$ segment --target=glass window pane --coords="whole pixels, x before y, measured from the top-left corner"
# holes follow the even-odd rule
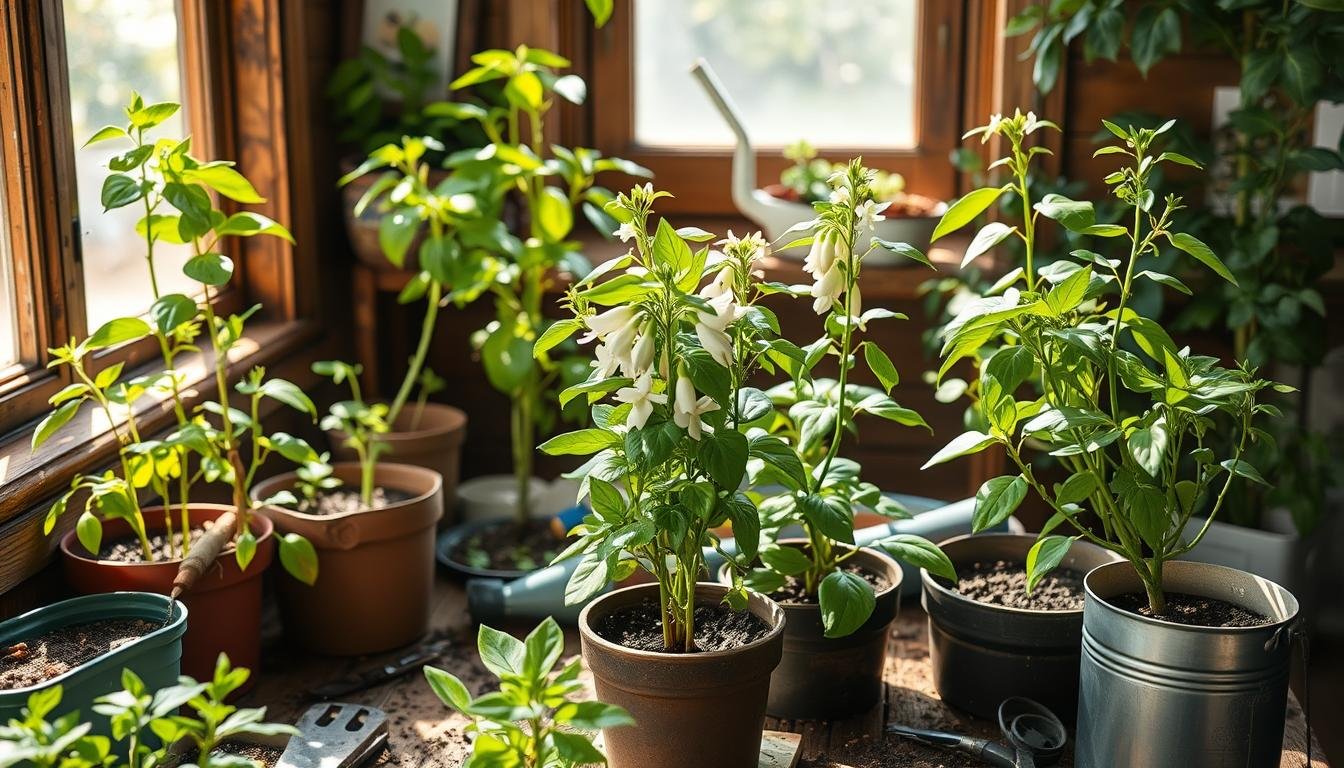
[[[917,11],[916,0],[639,0],[635,4],[635,135],[640,145],[732,145],[732,134],[687,71],[698,56],[710,61],[739,108],[754,144],[779,147],[803,138],[820,147],[900,148],[914,146],[914,129]]]
[[[8,366],[19,361],[20,356],[18,346],[18,321],[16,304],[12,246],[10,240],[8,213],[5,185],[0,183],[0,367]],[[0,153],[0,178],[5,178],[4,157]]]
[[[126,125],[124,107],[134,89],[140,91],[146,103],[169,101],[183,103],[175,0],[64,0],[73,135],[76,146],[76,175],[81,219],[85,301],[90,332],[113,317],[143,313],[151,306],[154,294],[145,257],[145,242],[135,231],[135,224],[146,214],[141,204],[135,204],[104,213],[99,198],[109,159],[127,150],[126,142],[108,141],[80,150],[82,143],[104,124]],[[175,292],[194,294],[199,287],[180,272],[190,247],[157,242],[154,251],[154,265],[160,295]],[[153,130],[153,136],[179,137],[185,134],[182,110]]]

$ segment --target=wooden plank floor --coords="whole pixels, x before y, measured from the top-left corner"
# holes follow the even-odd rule
[[[768,721],[767,727],[803,734],[803,766],[810,768],[959,768],[983,765],[964,757],[881,736],[883,723],[891,721],[919,727],[949,729],[989,737],[997,736],[995,725],[960,714],[943,704],[933,690],[928,666],[925,618],[917,606],[904,608],[893,629],[886,676],[886,700],[863,716],[830,724],[812,721]],[[448,711],[430,691],[419,673],[345,698],[349,701],[377,706],[388,712],[390,724],[390,747],[380,763],[411,768],[457,768],[469,753],[465,719]],[[248,705],[268,705],[271,720],[292,721],[312,702],[305,693],[311,687],[384,659],[347,660],[308,657],[272,643],[263,664],[266,672],[247,698]],[[460,584],[441,579],[436,590],[432,633],[458,640],[437,664],[460,676],[475,695],[489,689],[494,682],[475,654],[474,631]],[[1306,759],[1307,730],[1300,706],[1291,698],[1282,768],[1329,768],[1318,744],[1313,747],[1310,767]],[[568,629],[566,656],[580,652],[577,633]],[[525,624],[499,627],[522,635],[531,628]],[[1060,766],[1073,764],[1066,758]]]

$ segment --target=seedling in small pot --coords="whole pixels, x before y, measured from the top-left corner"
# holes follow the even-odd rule
[[[623,708],[595,701],[580,701],[575,697],[585,688],[579,677],[582,662],[577,657],[556,672],[555,668],[564,650],[564,634],[553,618],[547,618],[522,641],[482,624],[478,637],[478,647],[483,664],[501,681],[499,689],[474,698],[460,679],[448,672],[428,665],[423,670],[434,693],[448,706],[473,720],[467,731],[474,736],[471,756],[464,765],[468,768],[570,768],[583,765],[606,764],[606,756],[593,744],[592,731],[633,724],[633,720]]]
[[[899,377],[894,363],[872,340],[859,340],[873,322],[904,317],[885,308],[862,309],[860,274],[864,257],[878,248],[927,264],[917,248],[873,237],[872,228],[888,205],[874,199],[874,173],[855,160],[828,176],[828,199],[813,203],[818,217],[795,228],[812,233],[787,246],[811,246],[803,268],[815,278],[810,292],[815,313],[825,316],[825,335],[803,348],[778,341],[762,351],[791,379],[762,395],[761,435],[752,444],[768,449],[791,469],[788,473],[765,461],[758,464],[751,478],[753,486],[777,483],[786,490],[761,502],[762,528],[771,542],[760,547],[762,567],[747,574],[746,585],[767,594],[780,590],[791,577],[800,581],[805,595],[818,603],[827,638],[848,635],[864,624],[875,610],[875,591],[872,582],[846,568],[846,561],[860,550],[854,545],[854,507],[868,508],[893,519],[906,516],[903,507],[883,495],[878,486],[860,479],[860,464],[839,454],[844,433],[857,433],[855,418],[864,413],[908,426],[929,427],[917,412],[901,406],[889,396]],[[912,534],[892,534],[868,545],[946,578],[956,578],[951,562],[933,543]],[[782,527],[800,526],[807,536],[807,548],[774,544]],[[814,367],[831,354],[839,361],[839,380],[813,377]],[[859,354],[881,389],[855,384],[852,380]]]
[[[1252,423],[1259,414],[1278,415],[1274,406],[1257,402],[1257,395],[1272,384],[1244,365],[1224,369],[1217,360],[1178,347],[1156,321],[1136,313],[1131,300],[1140,279],[1181,289],[1181,279],[1142,267],[1167,247],[1186,253],[1228,281],[1235,281],[1225,265],[1202,241],[1173,227],[1173,216],[1182,206],[1178,195],[1158,200],[1150,176],[1166,162],[1199,167],[1187,157],[1157,147],[1173,120],[1154,130],[1104,124],[1120,143],[1097,149],[1096,156],[1120,155],[1125,163],[1103,180],[1133,215],[1129,226],[1096,223],[1092,204],[1051,194],[1033,203],[1026,186],[1031,160],[1048,150],[1029,146],[1031,134],[1056,125],[1021,113],[998,117],[966,134],[1005,138],[1011,152],[995,164],[1007,167],[1012,177],[1006,184],[971,191],[949,209],[935,232],[935,239],[961,228],[1005,193],[1018,195],[1029,215],[1020,228],[991,222],[976,235],[970,248],[982,250],[1013,236],[1026,246],[1025,268],[1009,273],[983,297],[969,304],[947,328],[940,377],[960,360],[973,356],[981,359],[977,407],[982,426],[958,436],[931,458],[928,466],[1000,446],[1020,472],[988,480],[977,494],[973,526],[980,531],[1007,519],[1032,489],[1054,510],[1027,558],[1028,590],[1060,563],[1073,541],[1082,538],[1119,553],[1133,565],[1145,589],[1150,613],[1167,612],[1162,565],[1196,547],[1237,479],[1266,482],[1246,460],[1246,448],[1266,435]],[[1051,219],[1074,233],[1128,240],[1129,257],[1111,260],[1086,249],[1072,252],[1073,260],[1033,268],[1038,217]],[[1071,474],[1050,488],[1034,472],[1029,450],[1047,450]],[[1215,419],[1220,414],[1232,421],[1232,456],[1220,459],[1213,452]],[[1207,508],[1209,518],[1197,535],[1187,540],[1183,532],[1193,513]],[[1030,381],[1039,395],[1017,399],[1023,385]],[[1083,523],[1087,511],[1099,518],[1100,531]],[[1053,533],[1062,525],[1073,529],[1073,536]]]
[[[146,263],[154,301],[146,317],[124,317],[109,321],[87,338],[52,350],[54,366],[68,366],[75,381],[51,398],[55,410],[35,429],[33,449],[52,437],[88,401],[103,412],[118,442],[121,474],[81,475],[48,512],[43,529],[49,534],[77,491],[90,493],[76,528],[80,542],[95,555],[102,547],[102,520],[125,519],[137,539],[141,558],[148,563],[163,557],[186,559],[191,551],[190,495],[199,482],[220,482],[230,487],[236,516],[235,554],[240,568],[247,569],[258,544],[249,526],[254,503],[246,491],[257,470],[273,452],[298,463],[316,460],[316,453],[302,440],[286,433],[266,434],[259,421],[261,400],[269,398],[317,418],[315,407],[297,386],[282,379],[265,379],[264,369],[256,368],[236,388],[245,397],[245,411],[234,407],[228,380],[229,352],[243,340],[244,323],[257,307],[238,315],[218,317],[212,302],[233,276],[233,261],[221,251],[228,238],[262,236],[293,240],[281,224],[246,209],[230,214],[216,206],[217,196],[243,205],[266,202],[229,161],[202,162],[190,154],[191,139],[150,139],[147,132],[179,109],[176,103],[145,104],[137,94],[126,109],[128,125],[102,127],[85,145],[111,140],[128,140],[132,148],[111,160],[100,198],[106,211],[138,203],[145,212],[135,229],[144,237]],[[198,350],[196,339],[204,331],[211,340],[216,397],[189,411],[181,389],[180,356]],[[148,338],[157,341],[164,368],[146,375],[123,379],[120,362],[93,372],[94,352]],[[184,274],[200,284],[201,297],[160,293],[154,247],[161,242],[188,245],[192,254],[183,267]],[[135,410],[141,398],[152,395],[170,401],[177,426],[162,440],[142,434]],[[310,583],[317,576],[314,550],[299,536],[280,538],[281,561],[299,578]],[[145,488],[160,498],[165,511],[163,555],[152,549],[138,495]]]

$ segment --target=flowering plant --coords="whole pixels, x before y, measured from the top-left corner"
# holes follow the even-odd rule
[[[842,438],[860,414],[868,414],[909,426],[928,426],[917,412],[898,405],[889,395],[899,378],[892,360],[871,340],[858,340],[871,322],[903,317],[882,307],[863,310],[859,280],[863,257],[878,247],[927,264],[925,257],[910,245],[881,240],[870,233],[889,204],[874,200],[873,173],[856,160],[835,171],[828,179],[829,198],[813,204],[818,217],[799,226],[812,232],[789,246],[811,245],[803,268],[815,279],[809,291],[815,313],[826,316],[824,335],[790,357],[781,345],[770,351],[772,359],[790,378],[767,392],[774,409],[758,427],[763,433],[783,437],[800,472],[791,477],[761,463],[753,474],[753,486],[775,481],[784,489],[760,504],[763,528],[772,543],[785,526],[801,526],[809,543],[804,549],[770,543],[759,548],[762,567],[748,574],[747,585],[767,594],[782,588],[790,577],[801,582],[806,594],[817,599],[827,637],[849,635],[866,621],[875,608],[874,586],[842,565],[857,549],[854,544],[854,508],[861,505],[893,518],[905,516],[904,510],[875,485],[861,480],[859,463],[839,456]],[[896,533],[871,545],[941,576],[955,578],[952,563],[933,543],[916,536]],[[880,384],[880,389],[851,382],[860,350],[867,367]],[[829,354],[838,358],[839,380],[813,377],[813,369]]]
[[[984,426],[956,437],[929,460],[927,466],[998,446],[1021,472],[987,480],[977,494],[973,525],[979,531],[1005,520],[1032,489],[1055,511],[1027,557],[1028,590],[1061,561],[1073,541],[1083,538],[1116,552],[1131,562],[1144,586],[1152,614],[1166,612],[1162,564],[1195,548],[1238,477],[1264,484],[1259,472],[1246,459],[1246,448],[1265,434],[1251,424],[1257,414],[1278,414],[1273,406],[1256,402],[1257,393],[1272,385],[1244,366],[1223,369],[1216,360],[1178,347],[1158,323],[1137,313],[1130,302],[1139,279],[1189,292],[1178,277],[1138,267],[1141,260],[1156,261],[1165,246],[1184,252],[1233,284],[1236,279],[1209,247],[1172,224],[1182,199],[1170,194],[1159,204],[1150,176],[1164,162],[1199,167],[1180,153],[1156,150],[1156,142],[1175,122],[1152,129],[1103,124],[1121,143],[1097,149],[1096,156],[1121,155],[1127,163],[1103,179],[1133,216],[1131,225],[1097,224],[1093,204],[1050,193],[1033,204],[1026,185],[1031,159],[1049,150],[1026,146],[1032,133],[1056,125],[1019,112],[1007,118],[998,115],[966,135],[1005,137],[1011,153],[994,164],[1010,169],[1010,182],[969,192],[949,209],[935,230],[936,239],[969,223],[1005,192],[1020,196],[1026,216],[1021,229],[994,221],[972,239],[971,251],[981,252],[1010,237],[1021,237],[1026,247],[1025,267],[1012,270],[982,297],[968,304],[945,329],[940,378],[958,361],[973,356],[981,360],[975,403]],[[1084,249],[1072,251],[1072,259],[1033,270],[1037,217],[1050,218],[1069,231],[1090,236],[1129,239],[1128,259],[1111,259]],[[1063,482],[1047,488],[1024,455],[1029,447],[1043,447],[1071,473]],[[1233,420],[1232,457],[1220,461],[1209,444],[1215,436],[1214,419],[1220,413]],[[1185,539],[1186,524],[1213,493],[1207,521],[1194,537]],[[1031,380],[1040,396],[1018,399],[1020,388]],[[1099,532],[1083,523],[1088,510],[1100,520]],[[1066,523],[1076,531],[1072,536],[1052,533]]]
[[[767,250],[760,235],[721,240],[722,252],[691,245],[712,240],[714,235],[695,228],[676,230],[664,219],[651,231],[649,219],[655,200],[668,195],[647,185],[618,196],[606,209],[622,222],[621,233],[634,243],[631,251],[602,265],[568,291],[567,302],[575,317],[555,323],[536,344],[537,355],[583,328],[582,343],[597,342],[591,377],[561,393],[562,403],[586,396],[593,426],[553,437],[540,447],[551,455],[593,455],[575,474],[594,511],[573,531],[578,540],[556,559],[582,557],[567,587],[566,602],[579,603],[642,566],[659,584],[664,646],[669,650],[694,650],[694,585],[705,569],[703,548],[720,544],[712,529],[731,521],[737,542],[736,569],[756,558],[759,539],[759,512],[749,496],[739,490],[750,460],[758,460],[800,487],[805,481],[800,464],[782,440],[750,427],[771,415],[770,399],[746,383],[750,374],[776,352],[801,361],[802,351],[777,337],[778,320],[756,300],[785,287],[761,282],[755,264]],[[746,594],[739,581],[727,598],[737,607],[744,605]],[[613,394],[616,404],[597,402]]]

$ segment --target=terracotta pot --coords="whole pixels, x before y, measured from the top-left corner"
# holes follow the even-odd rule
[[[353,251],[360,262],[375,269],[388,270],[396,269],[386,258],[379,243],[379,228],[382,214],[376,205],[370,205],[359,218],[354,215],[354,208],[363,195],[386,170],[371,172],[353,180],[341,189],[343,213],[347,235]],[[409,248],[402,268],[406,270],[417,270],[417,255],[422,235],[414,240]],[[431,188],[449,176],[448,171],[431,167],[428,178]],[[363,158],[357,160],[347,159],[341,163],[342,174],[352,171]]]
[[[865,712],[875,705],[882,696],[882,679],[885,665],[888,629],[896,617],[899,607],[903,570],[897,562],[883,553],[864,548],[845,561],[884,578],[889,586],[876,594],[876,606],[868,621],[851,634],[837,638],[826,638],[818,604],[779,603],[786,617],[782,659],[771,678],[767,712],[770,716],[785,719],[840,719]],[[781,545],[805,548],[806,539],[783,539]],[[727,581],[726,566],[720,572],[720,581]],[[845,551],[853,548],[840,545]]]
[[[256,553],[246,572],[240,569],[230,548],[182,599],[191,617],[182,645],[182,673],[198,679],[211,679],[219,652],[227,653],[233,665],[254,670],[248,686],[256,679],[260,658],[263,575],[272,562],[275,546],[271,521],[259,514],[252,515],[250,527],[259,540]],[[126,563],[98,560],[95,553],[89,553],[71,530],[60,542],[65,580],[81,594],[129,591],[169,594],[181,560],[146,563]],[[192,503],[188,512],[193,525],[215,519],[234,508],[228,505]],[[124,520],[109,520],[103,524],[103,541],[110,541],[134,534]],[[153,507],[143,509],[147,532],[151,535],[164,531],[163,508]],[[175,510],[171,513],[176,523],[179,513]]]
[[[618,610],[658,596],[657,585],[641,585],[613,591],[596,599],[585,608],[579,618],[583,661],[593,674],[598,700],[624,707],[634,717],[636,725],[604,729],[605,748],[611,768],[754,768],[758,763],[770,675],[781,659],[785,618],[779,606],[762,595],[751,593],[748,608],[772,629],[766,637],[735,650],[690,654],[671,654],[629,649],[599,637],[593,628],[602,618]],[[718,604],[727,589],[720,584],[697,584],[697,597],[704,602]]]
[[[390,448],[380,457],[385,461],[426,468],[438,473],[442,479],[443,488],[444,526],[456,520],[457,490],[460,475],[461,449],[466,436],[467,416],[461,409],[437,403],[426,403],[418,423],[412,428],[417,405],[410,402],[401,412],[393,425],[393,431],[381,436]],[[345,444],[346,435],[342,430],[332,430],[327,433],[334,461],[356,461],[356,452]]]
[[[409,494],[410,498],[374,510],[333,515],[313,515],[276,507],[262,509],[283,533],[299,533],[311,541],[318,553],[318,578],[311,587],[286,574],[278,576],[277,589],[282,617],[287,634],[305,649],[326,655],[353,656],[385,651],[411,643],[428,630],[435,566],[434,551],[435,527],[443,512],[440,475],[425,468],[401,464],[381,463],[375,473],[375,485]],[[259,483],[254,492],[260,499],[294,486],[296,474],[286,473]],[[334,476],[353,488],[359,484],[358,463],[334,464]]]

